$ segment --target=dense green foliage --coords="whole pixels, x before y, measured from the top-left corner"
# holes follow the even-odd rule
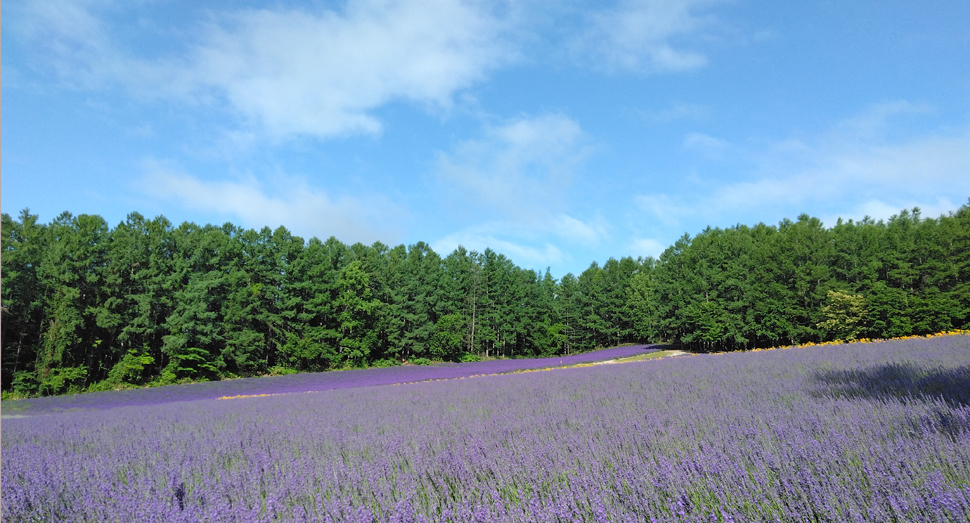
[[[113,229],[99,216],[64,214],[45,226],[26,210],[16,219],[2,215],[3,390],[23,396],[268,374],[444,360],[473,361],[485,357],[527,357],[560,355],[633,340],[634,335],[626,306],[626,283],[640,265],[630,258],[592,267],[578,278],[568,276],[565,289],[549,275],[523,269],[504,256],[489,250],[479,253],[460,248],[443,259],[424,243],[390,248],[382,244],[347,246],[336,239],[304,241],[283,229],[244,230],[229,224],[219,227],[185,223],[175,228],[164,216],[149,220],[135,212]]]
[[[842,339],[895,337],[970,328],[970,204],[937,219],[923,219],[918,209],[902,212],[887,221],[841,221],[827,230],[818,219],[803,215],[796,221],[784,220],[777,226],[757,225],[705,230],[693,238],[685,236],[664,252],[654,266],[635,275],[630,287],[637,334],[643,338],[677,340],[696,350],[740,349]]]
[[[819,220],[805,216],[773,226],[709,228],[692,238],[686,234],[656,260],[625,258],[592,265],[578,277],[568,273],[560,279],[516,266],[511,260],[488,249],[479,254],[460,247],[443,259],[424,243],[392,248],[382,244],[347,246],[336,239],[303,241],[283,228],[254,230],[187,223],[175,228],[164,216],[149,220],[134,212],[112,230],[100,216],[63,214],[45,226],[26,210],[16,219],[2,215],[2,389],[23,396],[197,380],[433,360],[469,361],[484,357],[528,357],[560,355],[633,341],[673,341],[697,350],[739,349],[822,340],[901,336],[970,327],[970,204],[954,212],[936,219],[923,219],[917,210],[902,212],[888,221],[841,222],[826,230]]]

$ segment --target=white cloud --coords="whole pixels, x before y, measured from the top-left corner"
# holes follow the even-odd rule
[[[830,213],[819,216],[826,226],[835,225],[838,219],[859,221],[866,217],[876,220],[887,220],[893,216],[898,214],[903,210],[911,210],[919,207],[922,218],[936,218],[957,209],[967,201],[954,201],[946,197],[941,197],[934,200],[925,200],[921,201],[900,199],[895,200],[893,204],[874,199],[857,204],[834,214]]]
[[[607,235],[607,226],[604,220],[598,219],[590,223],[584,222],[573,217],[563,213],[555,217],[552,221],[547,224],[548,229],[554,234],[568,241],[579,244],[593,246],[599,244],[603,238]]]
[[[586,222],[565,214],[559,214],[544,221],[527,224],[511,221],[490,221],[471,226],[447,235],[432,243],[432,247],[438,252],[446,255],[462,244],[466,249],[481,251],[488,247],[497,252],[503,253],[518,264],[526,266],[542,266],[558,265],[570,257],[563,254],[562,244],[583,247],[599,247],[608,236],[608,225],[600,217]]]
[[[486,79],[489,73],[519,59],[525,52],[522,42],[544,40],[549,34],[538,34],[543,19],[559,20],[568,9],[533,9],[517,2],[505,3],[488,0],[350,0],[341,8],[286,8],[278,5],[262,9],[208,10],[208,20],[191,27],[166,28],[153,38],[164,39],[168,55],[152,56],[119,38],[130,31],[131,11],[146,12],[145,3],[108,0],[52,0],[13,6],[11,31],[48,52],[35,63],[53,66],[65,82],[90,89],[118,84],[141,96],[210,104],[227,109],[244,125],[280,139],[303,135],[320,138],[381,132],[382,124],[373,110],[398,99],[436,107],[450,107],[456,94]],[[566,29],[574,48],[598,64],[634,70],[673,71],[696,68],[707,62],[702,54],[681,48],[671,42],[703,31],[711,25],[704,9],[720,0],[624,0],[612,8],[590,10],[584,26]]]
[[[105,32],[104,23],[91,13],[92,9],[104,7],[104,2],[85,0],[52,0],[45,2],[28,2],[19,4],[15,3],[12,7],[12,14],[18,19],[18,23],[9,29],[18,35],[29,37],[53,37],[56,41],[48,40],[47,44],[53,46],[62,45],[76,48],[85,46],[94,47],[105,45]]]
[[[679,48],[672,42],[676,38],[697,33],[712,24],[710,18],[702,14],[704,9],[718,2],[710,0],[622,0],[617,7],[594,14],[591,30],[580,40],[579,46],[586,52],[605,62],[607,66],[629,70],[655,72],[691,70],[705,65],[708,59],[702,54],[695,51]]]
[[[841,133],[857,139],[861,138],[872,139],[884,133],[891,123],[893,119],[903,116],[922,115],[932,112],[932,107],[922,103],[914,103],[903,100],[874,105],[858,115],[844,120],[836,126],[836,133]]]
[[[636,200],[642,208],[658,216],[669,215],[676,219],[701,218],[713,225],[725,226],[743,215],[747,221],[796,216],[803,212],[827,217],[826,224],[832,224],[836,216],[887,218],[905,208],[922,207],[924,216],[935,216],[959,206],[970,191],[970,128],[934,131],[900,137],[893,135],[895,119],[923,115],[931,110],[924,105],[897,102],[878,106],[834,125],[831,130],[812,139],[779,141],[762,149],[749,148],[740,155],[753,164],[736,166],[747,179],[731,182],[709,181],[702,193],[684,195],[673,199],[663,194],[639,195]],[[719,148],[720,144],[698,137],[693,142],[701,146]],[[719,164],[721,172],[729,167]]]
[[[210,24],[203,26],[177,56],[163,60],[134,56],[111,38],[112,29],[100,17],[111,3],[59,0],[53,3],[37,2],[20,17],[27,26],[20,32],[46,44],[68,82],[120,84],[144,95],[179,99],[190,103],[218,102],[253,127],[277,138],[305,135],[321,138],[360,133],[379,133],[382,124],[371,111],[389,102],[400,100],[447,107],[455,93],[485,78],[486,74],[515,58],[515,52],[502,38],[506,27],[486,2],[451,0],[351,0],[343,10],[275,8],[214,12]]]
[[[469,250],[481,252],[488,248],[505,255],[519,266],[546,266],[563,262],[563,253],[559,248],[550,243],[541,243],[536,246],[511,241],[497,237],[487,233],[477,232],[473,230],[455,232],[432,243],[432,249],[445,257],[455,250],[458,246],[462,246]]]
[[[452,153],[438,153],[437,175],[442,180],[458,189],[453,197],[461,198],[469,204],[497,211],[500,215],[527,221],[548,220],[550,214],[558,214],[557,210],[564,207],[567,190],[577,170],[591,151],[587,138],[577,123],[563,115],[555,114],[531,118],[522,118],[500,127],[489,129],[484,138],[460,143]]]
[[[657,123],[668,123],[680,120],[697,120],[703,118],[708,115],[709,109],[703,105],[693,104],[682,102],[675,102],[668,107],[656,112],[645,114],[649,119]]]
[[[684,149],[700,152],[706,156],[713,158],[721,158],[731,147],[729,143],[721,139],[710,136],[702,133],[692,132],[685,136],[682,145]]]
[[[375,110],[393,101],[407,101],[433,108],[450,107],[463,91],[484,80],[497,69],[519,60],[528,50],[522,43],[548,41],[550,34],[540,32],[545,19],[560,20],[569,9],[528,7],[524,3],[489,0],[349,0],[340,8],[324,8],[317,2],[301,9],[274,5],[268,8],[209,9],[205,20],[189,26],[155,27],[154,42],[146,47],[131,44],[132,18],[145,17],[151,4],[110,0],[51,0],[12,7],[12,31],[46,53],[36,59],[39,68],[53,67],[67,84],[94,90],[118,85],[142,97],[206,105],[228,111],[237,127],[279,140],[300,136],[325,138],[381,132],[382,123]],[[702,11],[719,0],[624,0],[611,9],[591,9],[580,27],[562,24],[573,47],[596,64],[633,70],[672,71],[697,68],[706,62],[704,55],[675,46],[674,41],[701,32],[711,24]]]
[[[679,223],[678,217],[682,212],[682,204],[677,203],[673,198],[666,194],[654,194],[646,195],[642,194],[634,197],[634,201],[638,208],[651,214],[656,221],[668,226],[673,226]]]
[[[104,83],[103,76],[109,72],[119,73],[119,57],[108,35],[108,27],[94,12],[105,8],[110,2],[94,0],[51,0],[43,2],[27,2],[10,6],[4,11],[8,18],[7,30],[19,38],[30,41],[47,52],[43,61],[35,61],[34,67],[50,67],[71,85],[94,87]],[[12,18],[16,23],[9,23]]]
[[[634,238],[628,247],[628,249],[633,256],[651,257],[658,259],[668,246],[655,239],[645,238]]]
[[[329,12],[251,10],[232,15],[230,23],[212,29],[194,55],[193,81],[223,94],[233,107],[277,135],[305,134],[324,137],[358,132],[371,133],[379,131],[381,124],[369,111],[395,99],[443,105],[450,104],[453,93],[482,79],[486,73],[510,59],[509,50],[498,41],[502,24],[480,5],[449,0],[395,1],[358,1],[350,3],[344,13]]]
[[[573,179],[593,149],[588,138],[577,123],[564,115],[553,114],[530,118],[521,118],[500,126],[487,129],[482,138],[461,142],[451,153],[439,153],[436,175],[448,192],[444,201],[474,215],[478,223],[448,235],[432,245],[448,253],[460,244],[470,249],[482,249],[488,246],[528,265],[556,265],[563,260],[561,244],[595,248],[609,236],[609,226],[603,218],[581,219],[568,213]]]
[[[902,207],[936,202],[939,198],[960,194],[970,195],[970,128],[954,133],[937,132],[896,141],[837,133],[799,147],[786,147],[761,154],[760,177],[753,181],[730,184],[718,189],[715,204],[722,207],[739,207],[769,203],[776,206],[807,205],[814,207],[827,207],[834,203],[845,208],[853,208],[867,201],[879,201],[898,210]],[[867,136],[871,130],[860,131]]]
[[[147,173],[142,182],[144,192],[155,198],[173,201],[186,208],[218,215],[238,218],[245,227],[259,229],[266,225],[272,228],[282,225],[295,234],[308,238],[314,236],[324,239],[334,236],[346,243],[362,242],[368,244],[378,241],[393,243],[401,233],[378,224],[400,223],[401,216],[407,216],[400,207],[379,196],[368,196],[366,205],[359,199],[346,197],[335,199],[323,191],[295,178],[281,178],[276,186],[287,188],[284,192],[270,194],[253,178],[231,181],[209,181],[200,179],[155,162],[149,162],[146,167]]]

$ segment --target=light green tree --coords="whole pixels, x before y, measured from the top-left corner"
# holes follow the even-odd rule
[[[856,340],[865,329],[865,322],[867,315],[865,300],[862,295],[854,295],[846,292],[829,290],[827,295],[826,302],[822,309],[823,321],[818,323],[817,327],[827,332],[831,338],[846,341]]]

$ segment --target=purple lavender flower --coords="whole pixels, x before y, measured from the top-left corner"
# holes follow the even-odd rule
[[[102,408],[71,411],[41,407],[32,416],[3,420],[1,508],[6,521],[448,521],[452,522],[669,521],[967,521],[970,517],[970,375],[970,336],[716,355],[467,378],[471,375],[494,374],[505,362],[479,367],[454,366],[411,369],[429,374],[381,374],[394,368],[312,375],[317,381],[231,381],[166,391],[144,391],[161,396],[107,396]],[[217,401],[214,397],[267,391],[296,393],[313,384],[320,392]],[[436,378],[446,371],[464,379],[380,386],[400,377]]]

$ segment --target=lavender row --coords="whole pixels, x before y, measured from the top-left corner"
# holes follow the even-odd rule
[[[78,395],[27,399],[4,403],[3,409],[21,414],[35,414],[76,409],[100,409],[127,406],[143,406],[242,395],[279,394],[307,392],[442,379],[452,379],[476,375],[504,373],[564,365],[570,365],[621,358],[656,351],[656,345],[633,345],[553,358],[507,359],[462,363],[447,363],[428,366],[404,366],[298,374],[283,376],[239,379],[153,388],[91,393]]]
[[[2,508],[6,521],[173,521],[490,522],[494,521],[791,522],[954,522],[970,520],[970,336],[670,359],[441,382],[333,390],[323,393],[132,407],[6,420],[2,436]]]

